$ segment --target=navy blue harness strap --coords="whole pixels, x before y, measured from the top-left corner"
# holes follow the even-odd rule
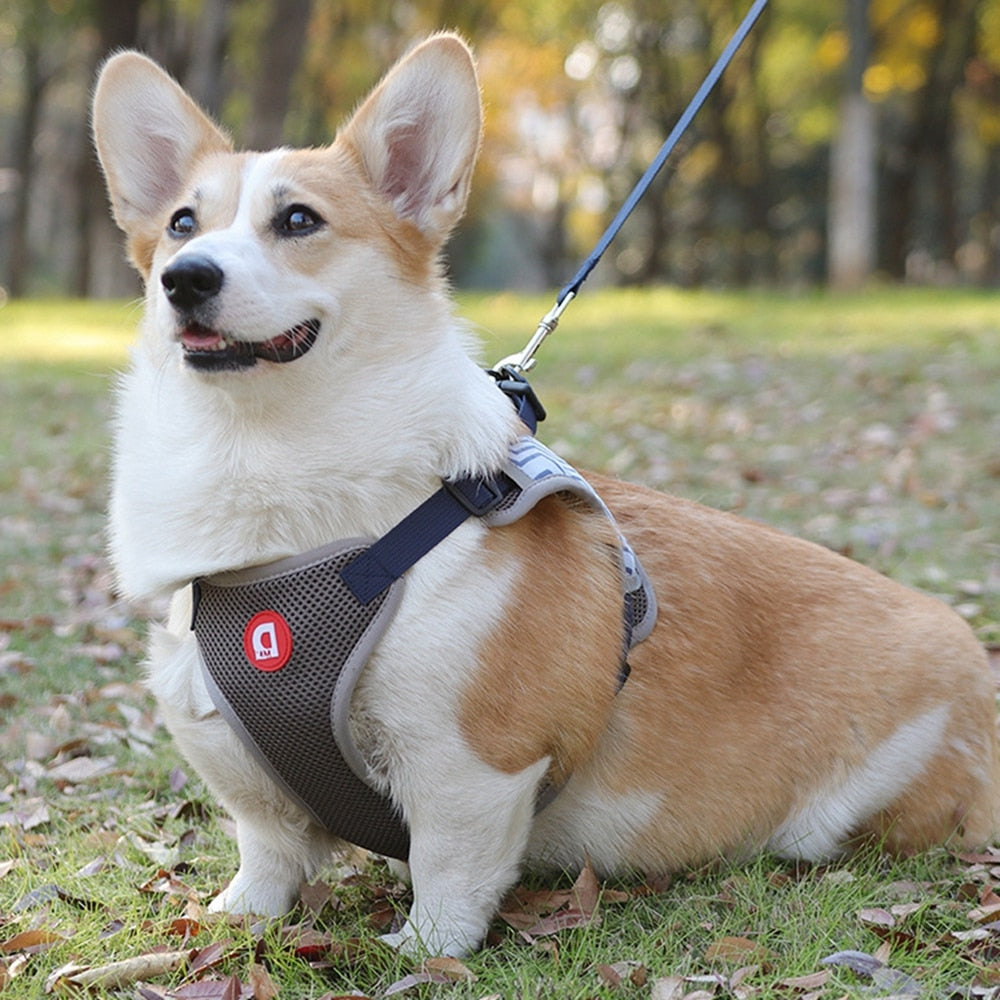
[[[340,576],[360,603],[367,605],[470,516],[481,517],[497,507],[517,486],[505,473],[488,478],[471,477],[445,482],[439,490],[340,571]]]
[[[443,487],[339,572],[343,581],[362,604],[367,604],[387,588],[470,516],[482,517],[490,512],[519,487],[502,471],[490,477],[468,477],[458,480],[444,480]],[[539,421],[545,420],[546,412],[530,384],[523,375],[508,367],[488,373],[513,404],[521,420],[533,436]]]

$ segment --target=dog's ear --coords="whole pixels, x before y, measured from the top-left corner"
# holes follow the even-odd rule
[[[195,162],[205,155],[232,150],[231,143],[175,81],[152,60],[136,52],[128,51],[112,56],[103,66],[94,95],[92,120],[95,142],[106,179],[115,220],[130,238],[132,256],[140,270],[148,271],[152,249],[146,253],[140,246],[148,241],[151,226],[158,234],[163,224],[162,216],[178,196]]]
[[[435,243],[443,241],[465,210],[481,134],[481,109],[479,88],[471,51],[455,34],[440,34],[428,39],[403,58],[387,75],[343,130],[340,140],[355,149],[375,190],[390,203],[400,218],[410,221]]]

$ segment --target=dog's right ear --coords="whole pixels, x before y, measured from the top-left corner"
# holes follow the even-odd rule
[[[152,60],[136,52],[128,51],[112,56],[103,66],[93,99],[93,131],[98,154],[104,170],[115,220],[129,238],[131,259],[145,276],[149,272],[154,247],[164,223],[163,216],[180,194],[195,162],[208,154],[231,151],[230,141],[173,79]]]
[[[471,51],[457,35],[445,33],[432,36],[397,63],[363,104],[341,133],[341,140],[354,149],[376,193],[387,201],[401,219],[411,223],[435,244],[441,244],[464,211],[481,137],[480,93]]]

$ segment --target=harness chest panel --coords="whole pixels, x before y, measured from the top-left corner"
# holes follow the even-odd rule
[[[365,549],[366,542],[340,542],[259,568],[219,575],[197,581],[193,625],[202,653],[205,680],[216,707],[272,777],[324,827],[346,840],[391,857],[406,859],[410,840],[404,824],[389,802],[362,779],[364,764],[352,742],[339,745],[334,732],[348,732],[347,714],[355,683],[375,644],[391,620],[403,592],[400,580],[365,606],[355,598],[341,578],[339,570]],[[245,649],[250,624],[264,611],[280,614],[292,637],[289,661],[278,670],[266,670],[252,663]]]
[[[386,856],[408,859],[409,831],[393,803],[371,786],[366,763],[351,738],[349,719],[351,696],[360,673],[393,616],[403,595],[404,577],[373,587],[374,597],[360,600],[344,571],[366,563],[374,545],[366,539],[337,541],[306,553],[261,566],[195,580],[193,626],[201,652],[204,679],[215,706],[274,780],[322,826],[344,840]],[[615,523],[610,511],[579,473],[531,437],[517,440],[502,471],[506,488],[501,501],[480,519],[497,529],[518,520],[546,496],[565,492],[583,499]],[[656,619],[656,598],[633,551],[619,531],[623,587],[623,653],[650,634]],[[622,682],[627,674],[623,656]]]

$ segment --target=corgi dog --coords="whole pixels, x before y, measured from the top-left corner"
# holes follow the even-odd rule
[[[654,629],[629,654],[630,675],[621,683],[623,569],[611,520],[558,491],[502,528],[470,516],[406,570],[398,608],[367,658],[349,700],[349,726],[369,784],[391,803],[408,830],[413,907],[390,943],[411,952],[460,956],[479,946],[503,895],[525,868],[572,869],[589,858],[598,874],[666,872],[761,850],[808,861],[832,858],[873,837],[893,853],[984,844],[994,835],[997,782],[995,685],[976,635],[950,608],[826,549],[689,501],[595,474],[588,477],[651,579],[659,609]],[[295,904],[300,888],[343,844],[275,779],[212,700],[192,624],[194,581],[265,565],[347,538],[379,539],[450,480],[494,474],[527,431],[509,399],[475,360],[475,347],[453,311],[439,258],[465,207],[481,135],[481,101],[473,58],[462,39],[443,33],[421,43],[392,68],[327,148],[241,152],[166,72],[140,53],[120,52],[104,65],[94,96],[93,127],[114,214],[147,291],[139,337],[117,391],[109,544],[119,590],[131,599],[172,594],[168,620],[149,637],[148,682],[178,747],[235,819],[240,863],[213,910],[277,916]],[[559,791],[536,811],[536,796],[547,781]]]

